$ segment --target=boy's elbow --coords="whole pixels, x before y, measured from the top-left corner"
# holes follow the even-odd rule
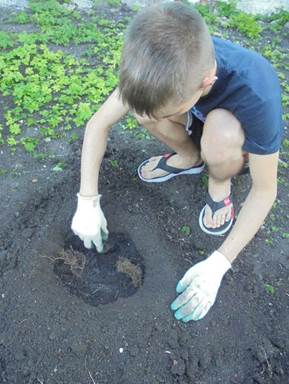
[[[272,204],[272,206],[277,197],[278,190],[277,186],[277,182],[276,184],[274,183],[275,184],[265,188],[257,187],[252,187],[254,194],[257,195],[258,199],[266,200]]]

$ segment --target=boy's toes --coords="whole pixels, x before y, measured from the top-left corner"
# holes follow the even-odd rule
[[[225,221],[227,222],[231,220],[231,212],[228,212],[226,215]]]
[[[211,215],[211,210],[207,205],[205,211],[204,223],[206,227],[211,228],[212,228],[213,224],[213,221]]]
[[[213,219],[213,228],[217,228],[220,224],[220,216],[218,212],[218,211],[214,214]]]
[[[226,221],[230,221],[231,217],[230,210],[229,211],[220,209],[217,213],[216,211],[212,219],[212,214],[211,210],[209,206],[207,206],[205,212],[204,221],[204,225],[208,228],[215,228],[213,229],[220,227],[225,224]]]
[[[213,219],[213,228],[218,228],[225,224],[227,213],[227,212],[223,210],[222,210],[215,212]]]
[[[141,171],[142,178],[143,177],[145,178],[150,177],[151,172],[155,167],[158,161],[150,159],[148,163],[142,166]]]
[[[217,216],[216,222],[216,226],[217,228],[220,227],[221,223],[222,214],[220,212]]]
[[[226,214],[223,214],[222,217],[221,221],[221,225],[224,225],[226,220]]]

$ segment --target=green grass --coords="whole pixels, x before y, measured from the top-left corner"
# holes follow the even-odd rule
[[[289,21],[289,12],[287,11],[281,10],[283,11],[280,11],[267,17],[266,20],[270,23],[269,26],[270,30],[273,32],[277,33],[281,31],[286,23]]]
[[[238,31],[246,37],[252,39],[259,39],[262,31],[261,25],[256,17],[245,13],[237,9],[235,1],[227,2],[222,1],[218,1],[215,5],[210,7],[206,5],[201,4],[197,4],[196,7],[211,28],[212,33],[220,27],[233,29]]]
[[[41,1],[32,0],[30,4],[30,13],[21,12],[12,20],[19,23],[30,22],[36,24],[40,28],[40,33],[12,33],[0,32],[0,91],[3,96],[12,99],[12,106],[4,105],[4,125],[0,127],[0,144],[6,144],[14,150],[19,144],[28,152],[34,154],[39,144],[48,139],[56,139],[68,137],[70,142],[74,142],[78,137],[77,133],[69,134],[74,128],[83,128],[88,120],[117,84],[117,75],[123,38],[124,23],[115,24],[110,20],[95,16],[87,20],[82,20],[78,13],[69,11],[55,0]],[[100,64],[94,66],[84,57],[77,59],[73,56],[64,52],[62,47],[72,44],[91,43],[90,56]],[[60,47],[58,51],[53,51],[48,47],[49,43]],[[35,134],[31,135],[26,133],[34,128]]]
[[[121,3],[121,0],[107,0],[108,5],[112,6],[113,7],[120,7]]]
[[[0,126],[0,145],[6,145],[15,150],[20,147],[35,157],[42,158],[42,146],[52,140],[64,139],[71,143],[77,141],[88,120],[118,83],[118,72],[124,31],[131,16],[124,15],[122,19],[117,21],[95,14],[85,17],[76,11],[68,10],[62,3],[69,3],[69,1],[46,0],[29,0],[29,10],[20,12],[8,21],[12,23],[23,24],[30,23],[38,28],[39,32],[21,33],[0,31],[0,93],[4,100],[3,111],[3,122]],[[234,31],[241,35],[243,43],[257,48],[263,28],[260,17],[252,16],[238,10],[235,2],[228,3],[220,1],[213,6],[197,5],[197,8],[204,17],[213,33],[224,36]],[[280,32],[289,18],[289,12],[280,12],[264,19],[271,22],[267,29],[278,31],[278,35],[272,36],[272,42],[262,47],[262,52],[273,64],[278,71],[283,91],[282,100],[284,108],[284,119],[289,120],[289,88],[287,81],[289,66],[287,58],[288,53],[280,48]],[[137,121],[131,116],[127,116],[122,123],[122,128],[142,139],[151,138],[147,131],[140,127]],[[63,50],[72,45],[79,46],[88,44],[79,59]],[[118,0],[109,0],[110,7],[119,7],[122,3]],[[289,145],[285,139],[283,149],[288,152]],[[207,177],[203,176],[203,184],[207,185]]]

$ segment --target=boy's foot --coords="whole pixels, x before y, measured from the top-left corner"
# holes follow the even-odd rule
[[[199,225],[203,231],[209,234],[216,235],[222,235],[226,233],[231,227],[233,223],[234,219],[234,212],[233,203],[231,199],[231,179],[223,180],[225,181],[216,180],[212,177],[209,177],[208,188],[208,192],[206,196],[206,204],[200,214],[199,219]]]
[[[212,199],[208,192],[207,194],[206,199],[206,204],[200,213],[199,218],[199,223],[200,227],[205,233],[217,236],[221,236],[225,234],[232,226],[235,217],[233,204],[231,199],[231,195],[222,200],[217,202]],[[212,218],[212,219],[208,221],[208,216]]]
[[[204,163],[200,158],[197,162],[193,162],[190,160],[185,160],[176,153],[173,153],[167,154],[160,156],[153,157],[149,159],[144,161],[138,168],[138,174],[141,180],[149,183],[166,181],[176,176],[181,175],[188,174],[192,175],[201,173],[204,168]]]

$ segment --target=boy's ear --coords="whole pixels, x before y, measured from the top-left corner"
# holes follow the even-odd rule
[[[216,81],[219,78],[216,76],[206,76],[203,80],[202,84],[202,88],[206,88],[213,85]]]

